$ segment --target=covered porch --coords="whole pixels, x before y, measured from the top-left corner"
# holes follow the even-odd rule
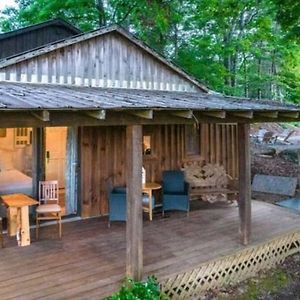
[[[187,273],[202,267],[200,280],[204,280],[203,287],[214,287],[218,280],[213,272],[207,274],[210,264],[226,264],[229,260],[227,256],[236,257],[241,261],[245,252],[249,254],[249,263],[245,264],[243,268],[248,275],[254,266],[253,259],[251,264],[251,251],[254,251],[254,261],[262,259],[268,267],[279,261],[294,251],[299,251],[300,237],[300,215],[288,210],[269,204],[252,200],[252,241],[251,246],[242,246],[236,232],[239,225],[238,208],[221,204],[202,204],[196,201],[192,203],[192,210],[188,218],[182,213],[170,213],[164,218],[159,214],[155,214],[153,223],[144,218],[143,226],[144,276],[154,274],[162,284],[162,288],[175,299],[181,295],[183,299],[194,291],[186,284],[191,280],[187,278]],[[31,247],[20,248],[16,246],[13,238],[6,240],[6,248],[1,250],[0,271],[1,276],[0,291],[0,299],[15,299],[21,297],[25,299],[102,299],[118,289],[120,282],[124,279],[126,255],[126,225],[122,222],[113,224],[111,228],[107,228],[107,217],[101,217],[72,222],[64,224],[64,235],[62,240],[58,240],[56,236],[56,230],[54,226],[45,227],[41,232],[41,238],[38,242],[33,240]],[[271,249],[274,244],[273,255],[264,250],[265,256],[261,258],[262,249]],[[238,270],[230,271],[234,274],[243,277]],[[291,242],[288,238],[292,235],[296,242]],[[185,277],[185,281],[177,276],[181,274]],[[231,258],[230,265],[234,267],[234,262]]]
[[[251,184],[249,142],[249,124],[267,119],[272,122],[299,120],[299,107],[264,101],[253,101],[222,96],[212,93],[205,95],[189,92],[106,89],[56,85],[0,83],[1,98],[0,127],[34,127],[33,152],[35,156],[33,178],[35,184],[44,177],[43,166],[45,155],[43,145],[43,132],[45,127],[66,126],[71,127],[74,134],[72,142],[74,156],[70,178],[74,180],[72,195],[78,200],[81,216],[94,218],[64,225],[62,241],[57,240],[50,227],[44,229],[45,238],[24,249],[8,247],[1,252],[0,272],[5,279],[1,283],[0,297],[16,298],[19,294],[30,299],[43,297],[54,298],[102,298],[115,290],[126,275],[139,281],[149,274],[156,274],[163,288],[172,298],[190,296],[192,292],[222,284],[219,279],[225,277],[228,281],[234,273],[240,280],[247,269],[256,264],[256,270],[273,265],[287,255],[299,250],[299,242],[291,241],[300,234],[290,235],[291,231],[300,229],[299,216],[277,207],[257,202],[251,202]],[[224,165],[228,174],[238,180],[238,207],[221,207],[217,205],[192,211],[188,217],[183,213],[170,212],[168,219],[157,215],[152,222],[142,222],[142,168],[145,163],[149,182],[161,182],[161,173],[166,170],[179,170],[184,159],[193,153],[189,153],[187,128],[196,128],[197,139],[195,143],[198,156],[209,162]],[[115,224],[107,229],[107,217],[98,215],[106,215],[108,210],[105,180],[110,174],[115,177],[114,184],[126,186],[127,223]],[[153,141],[153,157],[145,158],[143,152],[143,139],[145,132]],[[216,259],[227,261],[222,270],[212,267],[208,276],[201,268],[202,264],[209,264]],[[244,257],[242,261],[227,259],[225,255]],[[250,249],[245,255],[238,252]],[[261,254],[255,254],[258,248]]]

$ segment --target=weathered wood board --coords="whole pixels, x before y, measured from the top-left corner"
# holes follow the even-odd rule
[[[88,35],[75,43],[67,42],[59,48],[52,47],[47,53],[41,53],[34,57],[29,57],[24,60],[17,61],[5,67],[1,68],[0,73],[0,80],[4,80],[20,82],[59,84],[69,84],[81,86],[106,87],[111,87],[133,89],[167,90],[186,91],[199,91],[198,86],[181,74],[141,47],[137,45],[117,32],[112,32],[105,34],[99,34],[98,36],[90,37]]]
[[[194,134],[198,135],[194,142],[199,144],[195,152],[188,152],[187,147],[189,137],[186,125],[169,125],[143,126],[143,135],[151,137],[151,155],[143,155],[143,165],[146,170],[146,182],[161,182],[162,178],[162,172],[165,170],[177,170],[183,168],[183,162],[187,159],[202,158],[206,163],[221,164],[233,179],[237,179],[238,173],[236,127],[234,124],[200,124]],[[117,186],[122,186],[126,185],[126,135],[125,126],[108,126],[106,127],[82,127],[80,133],[81,173],[81,216],[85,217],[103,215],[107,214],[108,209],[108,205],[105,179],[113,175],[113,184]],[[208,148],[208,143],[219,145],[213,152]],[[226,142],[229,138],[231,142],[227,147]],[[155,196],[159,199],[159,192],[155,192]],[[221,146],[225,143],[225,147]]]

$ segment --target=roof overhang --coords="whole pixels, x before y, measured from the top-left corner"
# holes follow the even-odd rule
[[[90,126],[140,124],[181,124],[204,123],[243,123],[300,121],[300,106],[283,104],[278,102],[246,99],[225,96],[218,94],[207,94],[191,92],[160,91],[128,89],[82,87],[74,86],[0,82],[0,127],[49,126]]]

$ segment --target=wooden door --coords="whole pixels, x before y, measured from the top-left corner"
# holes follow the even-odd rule
[[[46,156],[45,163],[45,167],[46,171],[45,174],[46,180],[58,180],[59,184],[59,188],[65,188],[65,176],[66,154],[66,149],[67,127],[47,127],[46,130],[46,136],[45,140],[46,150],[45,154]]]

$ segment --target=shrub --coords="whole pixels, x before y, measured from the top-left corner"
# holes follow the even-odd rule
[[[157,279],[153,276],[147,278],[147,280],[143,282],[135,281],[131,279],[127,278],[124,283],[119,292],[111,296],[106,300],[141,300],[139,299],[146,300],[168,300],[167,296],[161,293]]]

